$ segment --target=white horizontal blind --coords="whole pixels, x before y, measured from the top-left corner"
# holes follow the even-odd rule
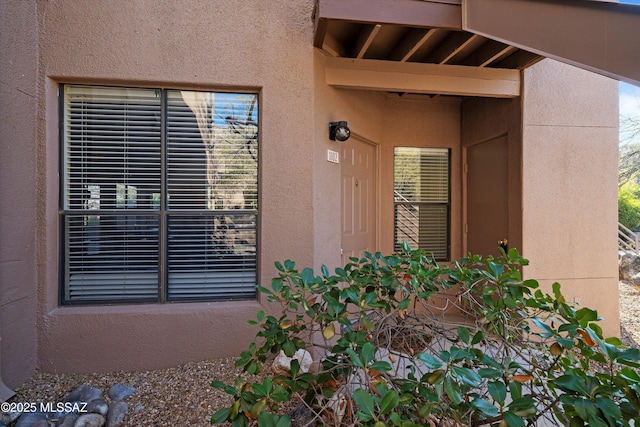
[[[63,208],[68,214],[64,216],[64,243],[65,301],[158,300],[159,229],[158,216],[153,214],[154,202],[153,194],[159,196],[161,189],[161,121],[161,99],[157,90],[75,86],[64,86],[64,123]],[[143,215],[133,209],[149,211]]]
[[[439,260],[449,259],[449,150],[443,149],[412,147],[396,147],[394,154],[394,200],[395,204],[394,219],[395,249],[399,250],[403,242],[407,242],[413,248],[422,248]]]
[[[251,298],[255,296],[256,270],[257,179],[257,95],[251,94],[193,92],[69,85],[64,87],[64,106],[62,122],[62,222],[64,302],[157,301],[167,299],[200,298]]]
[[[253,94],[230,94],[178,91],[167,91],[167,176],[168,198],[168,295],[169,299],[208,298],[246,298],[255,296],[256,274],[257,176],[257,96]]]

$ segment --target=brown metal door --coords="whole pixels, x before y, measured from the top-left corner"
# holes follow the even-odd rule
[[[498,242],[504,239],[508,239],[508,143],[507,136],[505,135],[467,148],[467,250],[472,253],[486,255],[490,254],[499,255]]]
[[[347,141],[342,143],[341,176],[342,190],[342,256],[343,264],[347,263],[349,257],[361,257],[365,251],[374,252],[376,248],[376,148],[372,145],[353,136]]]

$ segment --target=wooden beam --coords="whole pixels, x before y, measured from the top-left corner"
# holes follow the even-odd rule
[[[416,52],[421,47],[439,31],[436,29],[412,29],[403,39],[397,49],[390,55],[390,60],[404,62],[408,61]]]
[[[360,59],[364,57],[364,55],[377,34],[381,27],[380,23],[374,25],[370,25],[363,29],[358,38],[356,44],[353,49],[353,57]]]
[[[343,20],[366,23],[404,25],[416,27],[437,27],[456,30],[460,30],[462,23],[461,6],[459,1],[427,1],[405,0],[317,0],[316,9],[316,19],[330,19]]]
[[[344,88],[382,91],[439,94],[448,95],[508,98],[520,96],[520,72],[516,70],[468,67],[463,66],[413,63],[408,62],[402,63],[389,61],[342,58],[327,58],[325,72],[327,85]]]
[[[465,30],[591,71],[640,86],[640,7],[634,5],[597,1],[575,0],[463,0],[463,26]]]

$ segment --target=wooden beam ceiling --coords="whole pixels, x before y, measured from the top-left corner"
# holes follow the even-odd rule
[[[520,96],[520,71],[511,69],[501,69],[418,63],[396,62],[376,60],[337,58],[326,58],[326,83],[331,86],[344,88],[406,93],[421,93],[466,96],[475,96],[505,98]]]

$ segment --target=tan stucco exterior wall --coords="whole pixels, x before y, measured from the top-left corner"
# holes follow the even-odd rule
[[[37,100],[37,73],[38,56],[36,6],[34,2],[0,1],[0,29],[11,37],[0,37],[0,116],[2,120],[0,127],[0,218],[0,379],[12,388],[18,385],[36,368],[36,265],[35,256],[38,244],[34,224],[36,219],[37,185],[34,172],[39,164],[36,150]]]
[[[618,93],[616,81],[550,60],[545,60],[524,71],[523,122],[523,189],[523,253],[531,262],[524,272],[527,277],[537,279],[546,290],[550,292],[553,282],[559,282],[568,301],[577,301],[580,305],[597,309],[605,319],[602,325],[606,335],[619,335],[617,248]]]
[[[39,201],[47,226],[38,237],[46,247],[38,260],[40,282],[38,355],[40,368],[46,371],[82,372],[121,369],[128,370],[169,366],[188,361],[240,354],[257,332],[247,326],[246,319],[253,318],[261,305],[259,301],[128,306],[58,307],[58,225],[57,215],[58,123],[57,86],[59,82],[83,82],[122,85],[209,89],[240,89],[260,91],[260,226],[260,280],[267,285],[274,274],[273,261],[293,258],[303,265],[312,265],[314,257],[313,234],[313,156],[313,93],[312,0],[292,1],[238,0],[162,2],[151,0],[100,2],[80,2],[69,0],[39,1],[41,59],[38,77],[46,83],[46,92],[38,109],[46,119],[40,125],[45,137],[37,147],[47,169],[38,171],[39,186],[44,190]]]

